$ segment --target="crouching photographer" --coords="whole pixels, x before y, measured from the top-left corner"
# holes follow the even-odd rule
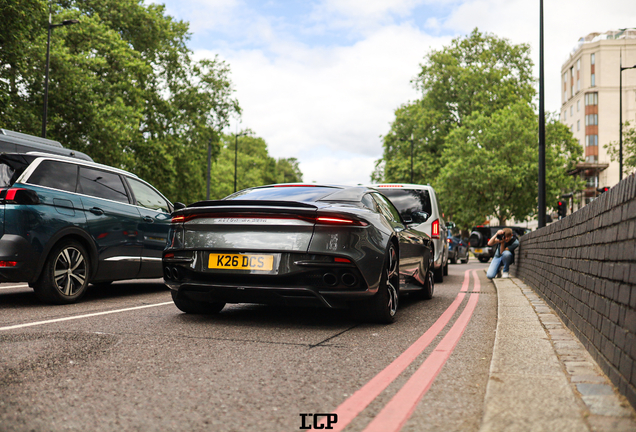
[[[488,246],[498,245],[494,256],[487,273],[487,278],[492,279],[497,276],[502,266],[503,266],[502,278],[509,278],[509,267],[514,261],[514,250],[519,246],[519,242],[511,228],[505,228],[498,231],[488,242]]]

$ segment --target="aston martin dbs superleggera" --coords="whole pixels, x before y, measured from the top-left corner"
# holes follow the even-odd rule
[[[408,228],[426,215],[418,213],[405,220],[387,198],[377,191],[363,187],[332,186],[309,184],[280,184],[245,189],[221,200],[197,202],[173,213],[168,245],[163,254],[164,279],[178,308],[187,313],[219,313],[226,303],[252,303],[323,306],[333,308],[353,308],[369,321],[389,323],[394,321],[401,292],[413,291],[428,300],[433,294],[431,239],[427,234]]]

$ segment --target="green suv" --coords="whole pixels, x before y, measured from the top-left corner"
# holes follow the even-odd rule
[[[0,282],[27,282],[35,291],[38,298],[48,303],[61,304],[76,302],[83,296],[89,283],[106,285],[116,280],[162,277],[162,252],[166,244],[173,206],[163,195],[150,185],[129,172],[84,160],[44,153],[1,153],[0,158],[0,252]]]

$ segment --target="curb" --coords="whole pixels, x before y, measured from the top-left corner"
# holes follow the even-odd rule
[[[493,279],[498,299],[498,316],[495,342],[485,400],[484,414],[480,431],[525,431],[529,430],[592,431],[636,431],[636,413],[603,373],[587,351],[549,306],[528,286],[517,278]]]

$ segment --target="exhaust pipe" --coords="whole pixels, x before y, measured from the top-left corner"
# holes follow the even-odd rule
[[[351,273],[345,273],[341,276],[341,280],[344,285],[351,287],[357,284],[357,279],[355,275]]]
[[[324,283],[328,286],[336,286],[338,282],[338,279],[336,275],[331,273],[325,273],[322,278]]]

